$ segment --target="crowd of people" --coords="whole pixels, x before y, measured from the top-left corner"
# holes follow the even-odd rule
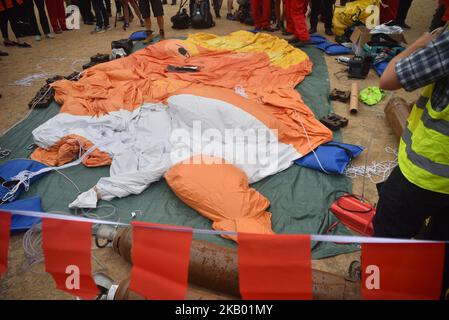
[[[58,34],[69,30],[66,25],[66,12],[65,5],[74,5],[78,6],[84,25],[94,25],[93,33],[101,33],[111,29],[110,21],[112,17],[112,9],[111,0],[0,0],[0,25],[3,38],[3,43],[6,47],[13,46],[28,48],[32,46],[22,39],[26,36],[34,36],[36,41],[41,41],[43,37],[50,39],[54,39],[54,34]],[[248,0],[250,12],[256,30],[271,32],[281,30],[286,39],[292,43],[308,43],[311,34],[317,33],[318,21],[323,21],[326,35],[333,36],[332,23],[333,13],[337,0]],[[159,34],[162,40],[165,36],[164,25],[164,12],[163,5],[168,4],[166,0],[114,0],[116,9],[115,16],[116,21],[122,21],[124,30],[128,29],[133,19],[137,19],[141,27],[146,28],[148,36],[145,42],[150,43],[156,36],[152,30],[151,11],[156,19],[159,30]],[[383,0],[380,9],[380,19],[382,23],[398,25],[404,28],[411,28],[406,22],[406,17],[413,0]],[[449,0],[438,0],[439,6],[434,17],[431,28],[436,28],[449,19]],[[234,8],[234,0],[226,0],[227,20],[236,20]],[[221,18],[220,11],[224,0],[211,0],[210,8],[212,8],[217,19]],[[11,40],[8,31],[8,21],[15,36],[15,40]],[[339,0],[339,6],[355,0]],[[171,5],[177,5],[177,0],[171,0]],[[191,2],[206,1],[210,0],[190,0]],[[36,16],[35,5],[39,16],[39,21]],[[309,17],[309,27],[307,27],[307,17]],[[8,54],[0,51],[1,56]],[[38,20],[42,31],[39,29]]]

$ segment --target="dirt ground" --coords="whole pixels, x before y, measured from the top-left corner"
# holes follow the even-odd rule
[[[28,111],[27,104],[42,85],[45,78],[55,74],[68,75],[74,70],[81,70],[81,65],[88,61],[89,57],[97,53],[109,53],[111,41],[127,37],[131,32],[142,29],[135,20],[127,31],[123,31],[121,22],[111,31],[102,34],[90,35],[92,27],[83,25],[80,30],[64,32],[53,39],[47,39],[37,42],[31,37],[25,40],[34,47],[30,48],[6,48],[0,44],[0,50],[9,52],[9,56],[0,59],[0,92],[2,96],[0,100],[0,133],[24,117]],[[374,107],[360,105],[358,115],[349,115],[348,106],[342,103],[332,103],[336,113],[349,118],[349,126],[342,130],[344,141],[369,147],[359,158],[354,161],[354,166],[363,166],[368,156],[368,165],[374,161],[393,160],[395,156],[384,151],[386,147],[397,148],[397,141],[384,116],[383,109],[391,96],[398,95],[410,102],[417,98],[419,92],[407,93],[402,90],[393,93],[387,92],[385,99]],[[11,239],[9,257],[9,270],[0,282],[0,299],[73,299],[73,297],[54,288],[54,283],[49,275],[44,273],[42,265],[36,266],[32,271],[21,268],[25,259],[22,247],[22,236],[13,236]],[[412,28],[404,33],[409,43],[413,41],[428,28],[435,8],[435,1],[423,0],[414,0],[407,21]],[[94,261],[93,268],[96,272],[106,266],[106,273],[115,280],[121,280],[129,274],[130,266],[111,250],[110,248],[92,251],[103,266]],[[360,253],[353,253],[313,262],[313,267],[325,271],[345,275],[351,261],[360,259]],[[331,57],[327,56],[326,61],[332,88],[350,90],[351,80],[337,77],[336,73],[345,68]],[[216,20],[216,26],[207,32],[223,35],[233,31],[250,28],[237,22],[232,22],[223,18]],[[164,7],[166,16],[166,37],[175,37],[186,36],[193,29],[177,31],[170,28],[169,19],[175,12],[177,7],[168,5]],[[376,185],[366,178],[364,192],[366,197],[373,202],[377,201]],[[30,75],[48,73],[42,80],[38,79],[29,86],[18,86],[13,83]],[[367,80],[359,81],[359,88],[378,84],[378,78],[372,70]],[[362,193],[363,178],[354,178],[354,193]],[[227,11],[224,5],[221,12],[224,17]],[[323,31],[323,26],[319,25],[319,32]],[[111,25],[115,24],[112,18]],[[275,34],[280,36],[280,31]]]

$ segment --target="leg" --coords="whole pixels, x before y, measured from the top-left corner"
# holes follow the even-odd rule
[[[128,0],[122,0],[123,10],[124,20],[125,24],[129,24],[129,15],[130,13],[129,4]]]
[[[309,42],[310,38],[310,35],[307,30],[306,18],[305,16],[307,11],[308,1],[306,0],[297,0],[292,2],[292,6],[291,10],[292,12],[291,14],[294,26],[294,32],[296,39],[302,42]]]
[[[291,13],[292,5],[292,1],[295,1],[293,0],[284,0],[284,11],[286,23],[286,32],[289,33],[293,33],[294,29],[294,25]]]
[[[251,0],[251,12],[254,22],[255,29],[261,29],[261,12],[260,14],[261,8],[261,4],[262,0]],[[290,0],[292,1],[294,0]]]
[[[130,3],[133,8],[135,13],[138,17],[138,18],[142,25],[143,27],[143,20],[141,12],[139,8],[139,6],[136,1],[137,0],[131,0]]]
[[[408,12],[411,6],[413,0],[400,0],[397,14],[396,21],[399,26],[401,26],[406,27],[406,23],[405,23]]]
[[[45,1],[43,0],[34,0],[39,12],[39,17],[41,26],[45,35],[50,33],[49,21],[48,23],[47,15],[45,9]]]
[[[104,25],[103,16],[101,5],[101,1],[103,0],[92,0],[92,5],[95,13],[96,21],[96,27],[99,28],[103,28]]]
[[[10,41],[8,33],[8,15],[6,10],[0,12],[0,27],[2,35],[4,41],[9,42],[11,42]]]
[[[46,4],[49,17],[52,28],[55,33],[59,33],[61,32],[58,21],[57,17],[56,4],[56,0],[46,0]]]
[[[310,28],[309,33],[316,33],[317,31],[318,19],[319,11],[320,13],[321,0],[311,0],[310,4],[311,4],[310,23]]]
[[[380,189],[376,215],[373,220],[375,237],[411,238],[417,235],[424,224],[425,220],[430,216],[428,204],[431,192],[422,189],[409,182],[402,174],[397,166]]]
[[[22,4],[24,11],[24,12],[29,21],[32,34],[32,35],[39,36],[41,35],[39,28],[37,24],[37,21],[35,13],[33,1],[30,0],[26,1]]]
[[[262,3],[262,16],[260,22],[262,30],[270,27],[271,3],[271,0],[263,0]]]
[[[112,16],[111,1],[112,0],[104,0],[108,17],[111,17]]]
[[[66,26],[65,15],[65,11],[64,0],[58,0],[56,1],[57,9],[57,16],[59,25],[61,29],[61,30],[66,31],[68,30]]]
[[[150,0],[151,5],[153,13],[157,20],[158,27],[159,27],[161,41],[165,39],[164,22],[164,15],[163,6],[161,0]]]
[[[323,15],[326,33],[328,35],[333,35],[332,30],[332,24],[333,12],[335,0],[322,0],[323,2]]]
[[[281,9],[281,0],[275,0],[275,12],[277,27],[279,27],[280,28],[282,24]]]
[[[222,0],[213,0],[213,6],[215,15],[217,18],[221,18],[220,12],[222,5]],[[191,1],[191,6],[193,3],[193,1]]]

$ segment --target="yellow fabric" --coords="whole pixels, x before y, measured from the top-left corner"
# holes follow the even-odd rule
[[[342,36],[346,28],[352,25],[358,21],[365,22],[367,18],[372,14],[366,13],[365,10],[369,5],[375,5],[379,6],[379,0],[357,0],[359,1],[349,2],[344,6],[340,7],[336,6],[334,11],[333,22],[334,31],[337,36]]]
[[[424,110],[415,105],[408,119],[407,129],[412,132],[411,143],[411,149],[416,153],[432,161],[432,162],[449,166],[449,137],[439,132],[425,126],[422,120]],[[422,188],[436,192],[449,194],[449,178],[444,177],[433,174],[422,168],[416,165],[408,158],[406,150],[407,145],[403,139],[400,140],[398,161],[401,171],[409,181]],[[425,107],[430,116],[435,119],[443,119],[449,122],[449,105],[441,112],[434,111],[431,105],[431,98],[434,87],[434,83],[425,87],[423,91],[422,96],[429,99]]]
[[[197,33],[189,36],[185,42],[197,45],[212,51],[219,50],[227,50],[247,53],[250,52],[266,53],[269,57],[272,65],[285,69],[309,59],[306,53],[288,44],[288,42],[275,36],[264,33],[259,33],[255,34],[247,31],[237,31],[225,36],[220,36],[204,33]]]

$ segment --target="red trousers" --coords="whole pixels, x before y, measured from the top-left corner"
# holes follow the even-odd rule
[[[67,29],[66,26],[65,13],[64,0],[46,0],[46,4],[48,13],[53,30],[54,31],[63,30]]]
[[[395,20],[397,15],[400,0],[383,0],[384,5],[385,4],[389,6],[385,8],[381,5],[380,6],[380,22],[382,23],[386,23],[392,20]]]
[[[256,29],[260,29],[265,28],[270,26],[271,1],[269,0],[252,0],[251,3],[252,16],[254,21],[255,27]]]
[[[285,9],[287,27],[287,31],[293,33],[298,40],[306,42],[310,41],[310,36],[307,29],[306,18],[305,16],[307,11],[308,4],[308,0],[284,0],[285,4]]]

